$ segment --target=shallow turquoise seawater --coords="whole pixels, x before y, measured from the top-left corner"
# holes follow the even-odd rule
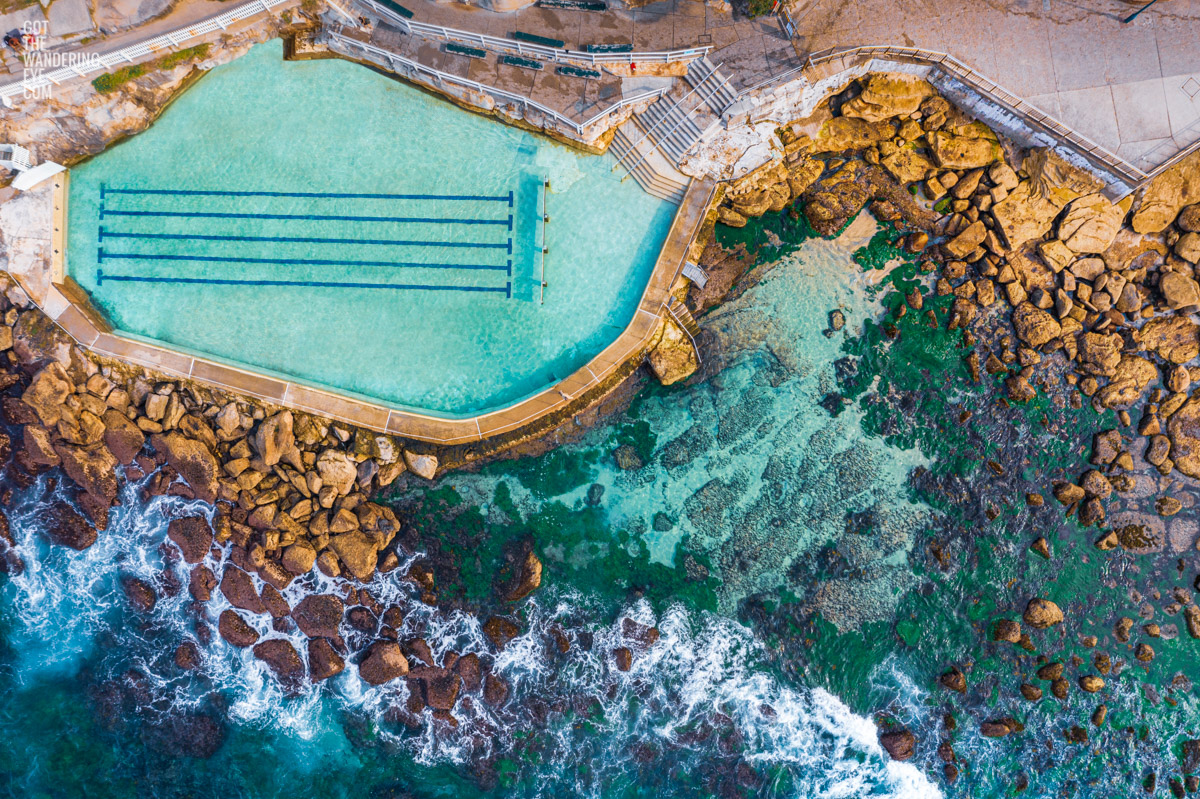
[[[611,156],[590,156],[485,118],[345,60],[284,62],[275,40],[214,71],[176,100],[149,130],[73,169],[70,188],[68,270],[119,330],[309,382],[450,416],[508,405],[569,375],[611,342],[631,319],[675,210],[612,171]]]
[[[318,689],[287,697],[253,657],[217,642],[203,646],[204,675],[182,674],[169,663],[174,646],[194,633],[186,592],[162,599],[152,615],[139,618],[124,600],[118,580],[124,574],[162,583],[164,570],[185,579],[185,566],[164,564],[158,551],[168,518],[186,505],[176,498],[137,502],[137,485],[98,544],[86,553],[48,552],[37,531],[39,489],[21,495],[11,515],[23,555],[38,567],[3,584],[2,668],[17,688],[0,723],[0,777],[28,795],[68,795],[84,790],[85,763],[105,771],[89,788],[95,796],[188,796],[203,792],[253,797],[650,796],[933,797],[940,793],[913,765],[890,762],[877,744],[874,724],[816,685],[779,673],[773,652],[730,612],[746,593],[787,591],[807,573],[801,560],[836,542],[857,553],[869,577],[849,583],[876,596],[868,611],[883,617],[906,588],[901,567],[912,531],[929,513],[901,495],[906,472],[924,457],[866,437],[854,411],[833,418],[817,402],[834,385],[833,364],[841,344],[823,334],[829,308],[844,306],[852,333],[877,307],[866,276],[849,262],[849,253],[873,232],[866,219],[839,242],[817,242],[766,271],[757,285],[707,320],[718,343],[705,353],[724,368],[698,385],[646,391],[629,426],[621,418],[552,454],[442,481],[464,496],[459,515],[440,514],[447,541],[489,559],[489,543],[475,548],[472,529],[495,541],[531,533],[546,567],[546,585],[516,610],[525,632],[495,658],[495,669],[511,683],[514,697],[503,712],[460,701],[456,733],[438,732],[431,718],[415,730],[388,721],[390,709],[405,703],[403,684],[369,690],[351,670]],[[162,711],[202,713],[229,720],[225,743],[209,761],[177,758],[162,750],[154,721]],[[489,651],[477,621],[463,613],[411,610],[400,635],[422,634],[435,650]],[[627,616],[659,627],[664,638],[626,673],[615,670],[611,656]],[[620,471],[608,453],[648,421],[655,443],[638,445],[647,462],[640,470]],[[882,513],[885,504],[892,512],[858,549],[836,521],[848,513]],[[717,526],[695,499],[708,484],[744,484],[740,499],[709,503],[726,516]],[[684,576],[680,544],[713,567],[702,584]],[[379,577],[372,588],[385,598],[413,590],[394,577]],[[546,644],[558,628],[575,642],[565,657]],[[154,710],[111,709],[139,690]],[[444,531],[418,513],[411,518],[430,543]],[[655,529],[654,516],[665,511],[673,517],[672,529]],[[830,615],[844,607],[834,590],[826,601]],[[437,495],[419,492],[398,498],[401,505]],[[677,442],[695,426],[709,438]],[[211,619],[225,606],[218,596],[206,611]],[[128,676],[130,668],[153,676],[143,682]],[[862,621],[847,611],[841,618],[849,626]],[[718,603],[701,598],[715,587]],[[583,526],[589,540],[571,538]]]

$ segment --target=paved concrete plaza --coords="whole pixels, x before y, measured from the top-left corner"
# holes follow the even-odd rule
[[[1146,170],[1200,138],[1200,0],[1161,0],[1131,23],[1120,22],[1139,5],[1111,0],[1016,0],[994,3],[970,0],[810,0],[796,11],[799,47],[806,53],[833,46],[872,45],[902,45],[927,48],[949,53],[1136,166]]]
[[[992,3],[981,0],[802,0],[792,13],[797,29],[794,47],[774,16],[750,19],[695,0],[663,0],[635,10],[615,9],[603,13],[531,7],[510,13],[497,13],[462,4],[407,0],[417,20],[499,36],[510,36],[517,30],[563,40],[571,49],[602,42],[629,41],[640,51],[712,45],[711,62],[718,64],[740,90],[801,64],[800,56],[827,48],[862,45],[901,45],[947,52],[1139,168],[1150,169],[1200,137],[1200,0],[1161,0],[1129,24],[1120,21],[1139,6],[1117,0],[1014,0]]]

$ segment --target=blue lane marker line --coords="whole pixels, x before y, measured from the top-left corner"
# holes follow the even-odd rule
[[[97,285],[102,285],[104,281],[160,283],[201,284],[262,286],[284,286],[406,290],[451,291],[490,293],[504,293],[507,298],[511,298],[511,281],[502,287],[458,286],[407,284],[364,283],[354,282],[318,281],[260,280],[201,278],[181,278],[149,277],[105,274],[102,270],[97,269]]]
[[[196,241],[227,241],[250,242],[295,243],[387,245],[400,246],[435,246],[461,248],[506,249],[509,255],[512,251],[512,239],[508,238],[508,243],[466,242],[409,240],[302,237],[274,236],[246,236],[195,234],[165,234],[108,231],[101,225],[98,229],[98,238],[102,243],[106,238],[179,240]]]
[[[374,199],[405,200],[491,201],[508,203],[510,208],[513,204],[513,191],[501,196],[479,195],[402,194],[368,193],[293,192],[275,191],[188,190],[106,188],[101,184],[101,198],[108,194],[179,196],[273,197],[294,198]]]
[[[108,209],[102,206],[99,212],[101,220],[107,216],[200,218],[227,219],[264,219],[287,220],[380,222],[451,224],[482,225],[507,225],[508,230],[512,230],[513,217],[510,213],[507,219],[447,218],[329,215],[270,214],[248,213],[192,212],[131,210],[118,210]]]
[[[492,264],[437,263],[415,262],[367,261],[324,259],[292,259],[258,258],[230,256],[211,256],[176,254],[110,253],[99,247],[98,252],[98,263],[107,260],[138,260],[191,261],[221,263],[335,266],[366,266],[412,268],[482,270],[489,271],[507,271],[511,276],[511,259],[506,265]]]

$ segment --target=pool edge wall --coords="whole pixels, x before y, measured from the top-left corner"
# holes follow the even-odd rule
[[[52,246],[48,289],[37,293],[16,274],[12,275],[36,304],[80,345],[99,356],[141,366],[223,390],[389,434],[444,445],[470,443],[513,432],[565,409],[596,388],[627,362],[640,357],[658,327],[669,291],[681,272],[691,243],[703,222],[717,185],[712,179],[692,180],[669,228],[634,315],[619,335],[596,356],[569,376],[512,405],[465,418],[445,418],[367,398],[340,393],[289,378],[272,376],[243,365],[232,365],[208,356],[193,356],[166,346],[124,336],[112,329],[81,288],[67,277],[65,245],[69,171],[54,182]]]

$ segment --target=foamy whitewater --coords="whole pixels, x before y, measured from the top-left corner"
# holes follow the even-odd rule
[[[389,709],[403,705],[408,695],[403,679],[378,688],[363,684],[352,665],[339,677],[289,696],[250,650],[237,650],[217,637],[202,647],[202,670],[184,675],[170,662],[175,646],[194,636],[196,612],[188,594],[185,563],[163,560],[169,519],[213,511],[202,503],[164,496],[141,502],[142,483],[126,484],[108,529],[83,553],[46,544],[38,523],[53,498],[65,499],[61,488],[47,493],[45,478],[15,497],[9,518],[26,570],[5,583],[2,599],[14,621],[9,634],[18,686],[86,668],[116,676],[134,668],[146,676],[151,706],[162,713],[184,713],[212,705],[212,694],[221,694],[230,725],[283,732],[297,756],[310,747],[354,754],[339,721],[347,713],[375,722],[385,743],[424,765],[469,765],[472,759],[509,756],[530,735],[546,735],[549,747],[535,766],[536,795],[604,796],[637,777],[637,751],[672,752],[670,760],[691,767],[722,756],[707,739],[692,735],[698,727],[722,726],[738,737],[744,758],[757,766],[783,767],[791,773],[794,797],[932,797],[940,794],[913,765],[890,762],[877,743],[875,727],[824,690],[786,685],[762,666],[762,646],[741,624],[714,615],[691,613],[676,604],[656,619],[645,601],[629,606],[609,626],[589,627],[589,597],[554,587],[537,595],[528,608],[528,630],[497,655],[494,669],[513,686],[509,703],[499,711],[463,696],[454,711],[458,729],[435,726],[426,709],[422,727],[413,730],[388,722]],[[400,603],[409,609],[400,636],[424,635],[438,660],[447,651],[489,653],[478,619],[460,612],[443,612],[414,600],[414,589],[399,578],[404,568],[376,578],[368,587],[385,604]],[[621,618],[659,626],[661,641],[636,655],[630,672],[617,671],[609,653],[621,643]],[[131,575],[157,586],[160,601],[149,615],[137,614],[125,597],[120,580]],[[600,708],[585,728],[535,708],[590,704]],[[332,581],[310,577],[291,584],[283,593],[293,606],[307,592],[334,591]],[[544,641],[553,626],[574,640],[569,654],[551,659]],[[211,623],[227,605],[218,591],[203,611]],[[262,617],[250,619],[264,637],[280,637]],[[364,635],[343,624],[342,632],[353,651]],[[304,658],[303,635],[286,635]],[[587,632],[595,637],[589,649],[578,643]],[[305,769],[304,757],[291,768]]]

